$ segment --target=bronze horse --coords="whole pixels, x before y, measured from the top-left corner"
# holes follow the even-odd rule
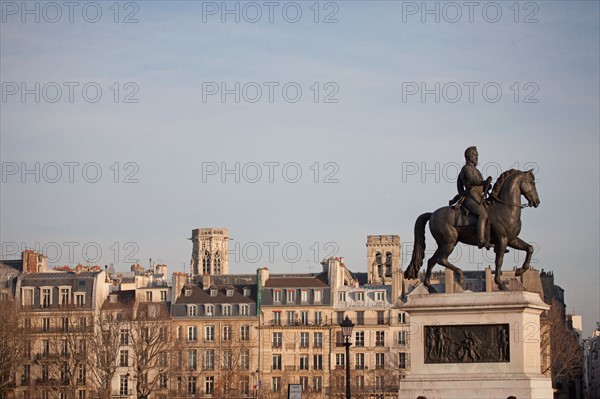
[[[521,229],[521,208],[527,206],[537,207],[540,203],[535,184],[535,180],[532,170],[522,171],[511,169],[501,174],[493,188],[488,200],[489,206],[490,240],[494,247],[495,257],[495,282],[501,290],[508,290],[507,285],[501,281],[501,269],[507,246],[519,250],[526,251],[526,257],[522,267],[516,270],[516,276],[523,274],[530,266],[530,262],[533,251],[533,247],[518,237]],[[477,239],[475,226],[476,220],[471,214],[470,221],[463,226],[458,222],[459,218],[457,213],[462,211],[446,205],[432,213],[424,213],[417,218],[414,229],[415,235],[415,246],[410,263],[406,270],[405,276],[410,279],[416,279],[425,254],[425,225],[429,220],[429,228],[438,246],[433,255],[427,262],[427,269],[423,283],[432,292],[436,292],[430,283],[431,272],[436,263],[453,270],[460,285],[464,286],[464,277],[461,270],[449,262],[448,258],[458,242],[470,245],[477,245]],[[521,205],[520,199],[521,195],[525,196],[529,204]]]

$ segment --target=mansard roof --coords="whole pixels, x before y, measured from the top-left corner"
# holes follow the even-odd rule
[[[39,285],[41,281],[46,280],[50,283],[52,280],[71,279],[69,280],[78,279],[92,279],[96,278],[98,274],[102,273],[102,271],[94,271],[90,272],[84,271],[86,272],[53,272],[31,273],[22,274],[21,278],[24,286],[24,282],[32,281],[32,284]]]
[[[315,275],[298,274],[282,275],[271,275],[267,280],[265,284],[265,288],[328,288],[329,286],[327,282],[327,275],[325,272]]]

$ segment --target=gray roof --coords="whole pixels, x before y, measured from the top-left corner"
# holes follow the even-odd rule
[[[28,273],[23,275],[22,280],[39,280],[50,279],[48,280],[71,278],[89,278],[94,279],[102,271],[97,271],[93,272],[81,272],[77,273],[73,272],[52,272],[32,273]]]

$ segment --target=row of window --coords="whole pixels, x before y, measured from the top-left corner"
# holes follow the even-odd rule
[[[117,365],[121,367],[127,367],[132,365],[129,360],[129,350],[125,349],[119,351],[119,356]],[[163,352],[158,354],[158,357],[156,365],[159,367],[163,367],[167,366],[167,352]]]
[[[193,395],[200,394],[198,387],[198,377],[192,376],[182,377],[184,376],[178,376],[176,390],[181,393],[184,392],[188,395]],[[215,376],[205,376],[203,379],[203,393],[206,395],[212,395],[215,391]],[[250,379],[246,376],[240,377],[239,385],[239,389],[242,396],[248,396],[250,393]]]
[[[365,347],[365,331],[355,331],[354,347]],[[386,343],[386,336],[385,331],[375,331],[375,346],[379,346],[384,347]],[[274,348],[278,348],[282,346],[283,332],[272,332],[272,345]],[[406,345],[407,343],[408,331],[396,331],[396,339],[395,343],[399,345]],[[310,341],[310,332],[300,332],[300,348],[308,348]],[[313,347],[322,347],[323,343],[323,332],[313,332]],[[336,346],[343,346],[344,342],[342,331],[336,331]]]
[[[228,288],[224,291],[227,297],[231,297],[235,294],[235,289],[233,288]],[[247,287],[245,287],[242,292],[244,297],[250,297],[251,295],[251,289]],[[210,288],[209,291],[210,296],[216,297],[218,293],[219,290],[216,288]],[[184,289],[184,296],[191,296],[193,291],[191,287],[189,287]]]
[[[146,291],[145,294],[145,301],[148,302],[153,302],[153,291]],[[167,291],[165,290],[161,290],[160,292],[159,290],[160,300],[161,301],[167,301]]]
[[[365,301],[365,298],[369,298],[369,293],[364,291],[359,291],[353,292],[352,296],[349,295],[350,293],[346,291],[339,291],[338,294],[338,301],[345,302],[349,299],[353,299],[360,302]],[[376,301],[379,302],[385,301],[386,297],[386,292],[383,290],[379,291],[375,291],[372,298]]]
[[[71,295],[71,287],[55,287],[59,290],[58,301],[58,306],[65,306],[73,304],[82,308],[85,304],[85,292],[76,292]],[[39,287],[40,301],[40,306],[43,308],[48,308],[53,305],[53,296],[52,294],[54,287]],[[34,287],[23,287],[21,290],[22,306],[27,307],[34,306]]]
[[[282,332],[272,332],[272,346],[275,348],[282,348],[282,340],[283,336]],[[300,348],[308,348],[310,341],[310,332],[300,332]],[[313,347],[322,347],[323,343],[323,332],[313,332]]]
[[[298,312],[294,311],[286,311],[286,321],[287,325],[311,325],[310,311],[302,311]],[[282,311],[274,310],[272,313],[272,325],[283,325]],[[314,311],[313,314],[312,322],[315,325],[321,325],[323,322],[323,316],[321,311]]]
[[[379,325],[383,325],[388,323],[389,319],[386,315],[386,311],[376,311],[376,317],[374,320],[368,319],[370,320],[365,319],[365,311],[356,311],[353,321],[355,322],[355,325],[362,325],[371,324],[374,322]],[[341,310],[336,313],[336,323],[338,324],[342,323],[345,318],[347,314]],[[406,313],[402,312],[399,312],[397,318],[397,322],[402,324],[406,324],[407,320]],[[351,319],[352,319],[352,315],[348,315]]]
[[[230,350],[223,350],[219,359],[216,359],[214,349],[207,349],[203,351],[202,366],[203,370],[215,370],[216,365],[217,367],[223,370],[232,370],[234,367],[243,370],[248,370],[250,366],[250,354],[249,350],[243,350],[236,354]],[[198,369],[199,359],[199,351],[196,349],[189,349],[187,352],[187,371],[194,371]],[[181,369],[182,363],[182,353],[178,352],[178,362]]]
[[[41,381],[47,381],[51,378],[57,378],[61,381],[65,381],[70,377],[67,362],[60,364],[57,370],[51,370],[49,363],[42,363],[40,366],[40,372],[39,376]],[[77,368],[76,381],[78,385],[85,385],[87,380],[87,369],[85,364],[79,364]],[[31,365],[24,365],[21,376],[21,385],[29,385],[31,374]],[[57,371],[59,372],[55,375],[53,373]]]
[[[314,354],[312,357],[312,370],[323,370],[323,354]],[[299,361],[298,368],[300,370],[309,370],[309,354],[300,354],[298,357]],[[272,370],[283,370],[282,363],[282,354],[274,354],[272,357]],[[295,368],[295,366],[291,366],[292,370],[286,367],[286,371],[293,371]]]
[[[191,317],[198,316],[199,307],[203,305],[204,316],[216,316],[215,310],[217,306],[212,304],[198,305],[191,304],[187,306],[187,315]],[[219,304],[221,312],[220,316],[233,316],[233,305],[228,304],[224,304],[220,306]],[[243,316],[250,316],[250,305],[245,304],[238,305],[238,315]]]
[[[86,342],[85,338],[80,338],[74,342],[70,342],[66,339],[61,340],[58,344],[60,355],[65,356],[70,355],[69,350],[73,351],[77,354],[84,354],[86,351]],[[36,355],[39,358],[49,358],[51,351],[51,341],[48,339],[44,339],[40,341],[41,347],[41,352]],[[30,359],[31,352],[31,341],[27,341],[27,344],[25,348],[25,357]],[[71,348],[72,345],[75,348]]]
[[[365,331],[354,331],[354,347],[365,347]],[[400,345],[406,345],[407,343],[408,331],[397,331],[395,337],[395,344]],[[385,331],[375,331],[375,346],[385,346],[386,341],[385,336]],[[336,334],[336,346],[343,346],[344,340],[342,332],[338,331]]]
[[[215,325],[204,326],[204,342],[213,342],[216,340],[215,329]],[[187,341],[195,342],[199,340],[197,325],[187,326]],[[231,341],[234,337],[234,332],[232,326],[227,325],[222,328],[221,341]],[[239,339],[245,341],[250,339],[250,325],[241,325],[239,332]],[[179,325],[177,332],[177,339],[183,339],[183,327]]]
[[[386,364],[386,353],[375,353],[375,369],[384,369]],[[346,360],[345,353],[336,353],[335,358],[335,363],[336,369],[344,369],[346,365]],[[365,353],[355,353],[355,365],[357,369],[364,369],[366,365],[365,362]],[[403,352],[402,355],[407,356]]]
[[[63,332],[67,332],[71,330],[84,330],[88,327],[87,318],[88,317],[83,316],[75,318],[61,317],[56,318],[44,317],[40,318],[40,325],[39,327],[42,332],[50,332],[54,324],[58,331]],[[31,318],[23,318],[23,327],[28,330],[31,330],[32,327]],[[54,320],[54,323],[51,321]]]
[[[283,293],[285,293],[286,303],[296,303],[297,293],[298,289],[273,289],[272,293],[273,295],[273,303],[282,303]],[[314,289],[310,290],[306,289],[300,289],[300,303],[309,303],[310,299],[310,294],[312,290],[312,303],[322,303],[323,299],[323,291],[320,289]]]

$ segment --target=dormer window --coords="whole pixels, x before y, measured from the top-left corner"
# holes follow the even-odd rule
[[[208,316],[214,316],[214,305],[205,305],[205,315]]]
[[[184,296],[188,296],[188,297],[192,295],[192,290],[190,288],[186,288],[184,291]]]
[[[251,292],[250,288],[247,288],[247,287],[243,289],[243,294],[245,297],[249,297],[251,296]]]
[[[210,295],[214,297],[215,296],[217,296],[217,289],[213,289],[215,288],[211,289],[210,290]]]
[[[287,303],[294,303],[295,301],[296,290],[292,289],[288,289],[286,292],[287,296]]]
[[[226,295],[229,297],[233,296],[234,293],[234,289],[232,288],[228,288],[226,291]]]
[[[117,295],[110,295],[109,298],[109,302],[112,303],[117,303],[118,298]]]
[[[356,301],[364,301],[365,299],[365,295],[364,291],[359,291],[355,293],[356,297]]]
[[[197,306],[195,305],[188,305],[188,316],[197,316]]]
[[[383,291],[376,291],[375,294],[375,300],[378,301],[384,301],[385,299],[385,292]]]

